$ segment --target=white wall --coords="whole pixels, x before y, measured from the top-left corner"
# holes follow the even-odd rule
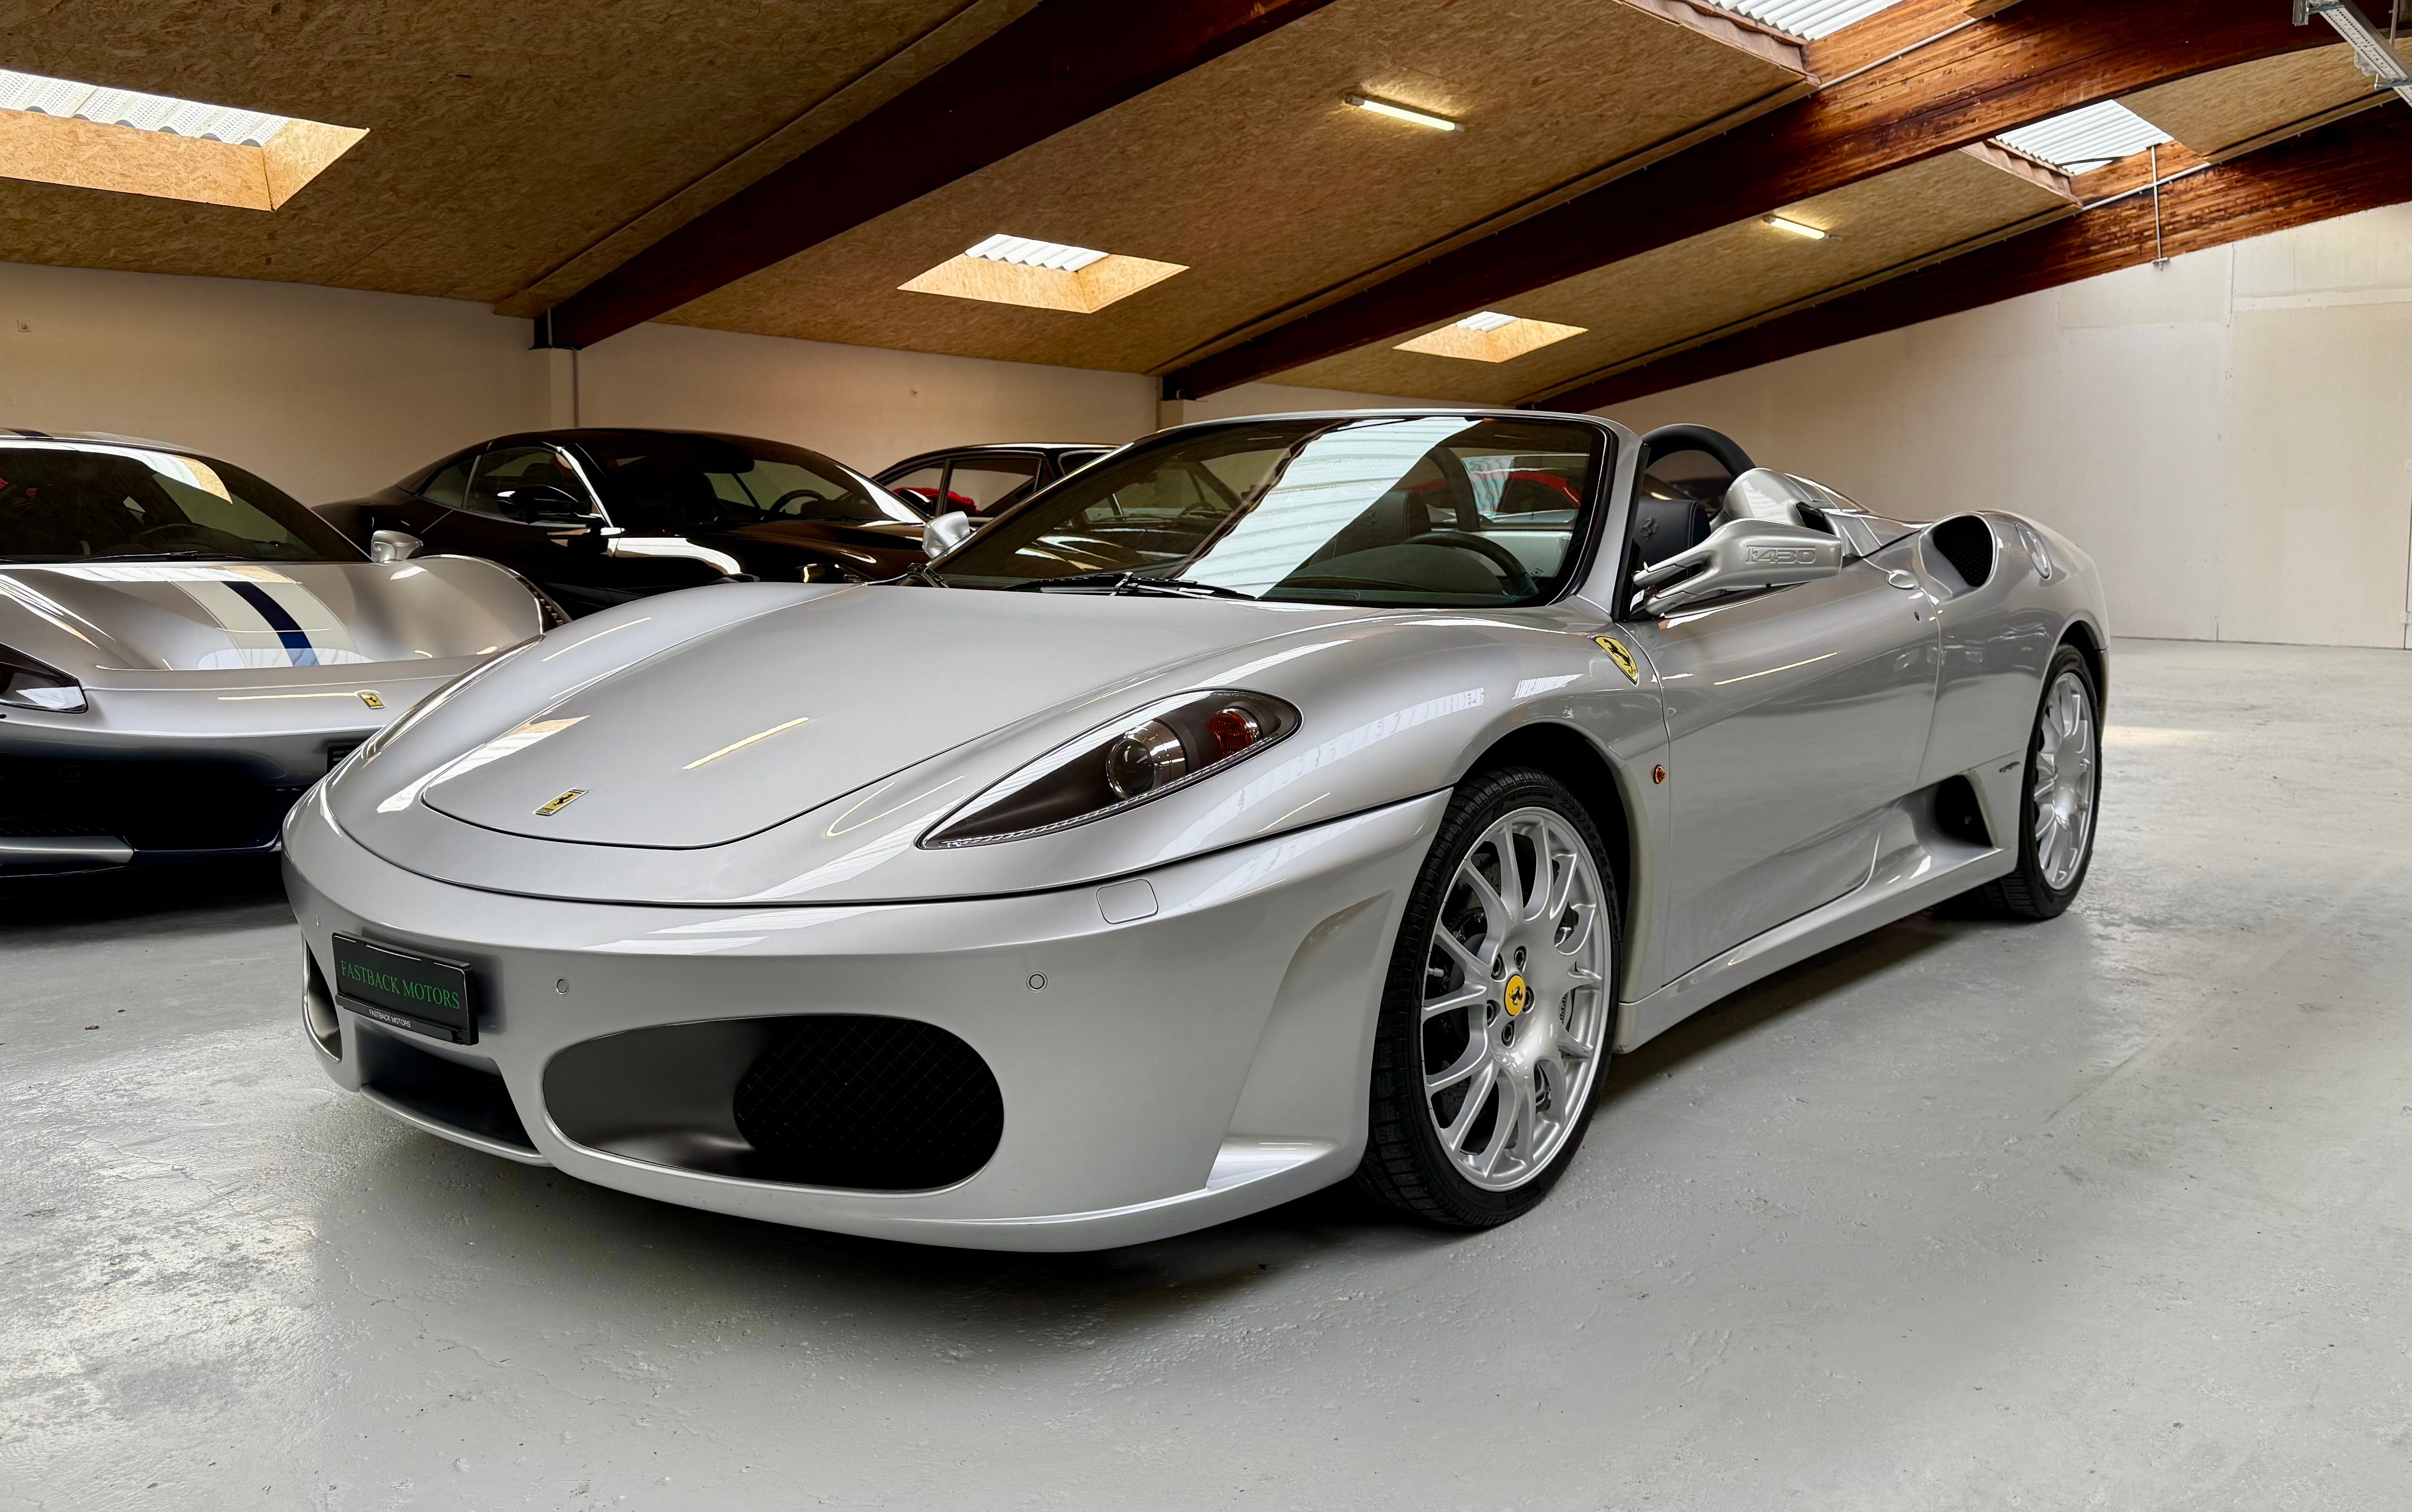
[[[449,451],[503,433],[578,423],[713,430],[795,441],[870,470],[919,450],[989,440],[1125,441],[1179,418],[1263,410],[1357,407],[1389,402],[1381,397],[1259,384],[1159,418],[1157,380],[1136,374],[979,360],[656,325],[644,325],[576,355],[528,350],[530,325],[463,301],[238,280],[179,277],[0,263],[0,428],[112,432],[175,442],[248,467],[310,503],[373,492]]]
[[[1879,510],[1927,519],[1961,507],[2013,508],[2052,523],[2091,551],[2104,571],[2116,632],[2158,637],[2405,647],[2412,590],[2412,206],[2396,206],[2306,227],[2044,292],[1669,392],[1605,411],[1638,429],[1684,418],[1730,431],[1760,462],[1824,480]]]

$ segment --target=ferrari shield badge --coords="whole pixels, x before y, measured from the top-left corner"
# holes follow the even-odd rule
[[[378,693],[373,690],[357,690],[357,696],[369,710],[382,710],[384,706]]]
[[[574,788],[566,791],[535,810],[536,815],[550,817],[556,814],[581,796],[586,790]]]
[[[1637,665],[1631,653],[1622,642],[1613,638],[1606,636],[1596,636],[1594,640],[1610,658],[1630,681],[1638,684],[1638,673]]]

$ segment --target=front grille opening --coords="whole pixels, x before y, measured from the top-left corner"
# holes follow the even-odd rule
[[[574,1045],[549,1062],[543,1081],[547,1113],[560,1132],[575,1143],[636,1160],[706,1173],[795,1184],[877,1191],[922,1191],[960,1182],[984,1167],[1002,1138],[1002,1093],[985,1062],[956,1035],[919,1021],[863,1015],[816,1015],[683,1023],[625,1032]]]
[[[411,1045],[402,1037],[407,1031],[391,1031],[354,1017],[352,1041],[362,1068],[362,1085],[423,1118],[533,1153],[537,1152],[499,1073],[483,1065],[464,1064]]]
[[[948,1185],[982,1167],[1002,1138],[1003,1110],[999,1086],[983,1060],[963,1040],[938,1027],[909,1020],[854,1015],[802,1019],[757,1058],[736,1088],[733,1110],[738,1129],[792,1182],[879,1190],[915,1190]]]
[[[303,788],[275,785],[234,762],[202,760],[93,759],[0,756],[0,836],[15,838],[111,837],[140,851],[253,849],[272,844],[283,816]]]
[[[328,984],[313,955],[304,948],[303,1013],[305,1029],[322,1051],[339,1061],[343,1058],[343,1050],[340,1020]]]

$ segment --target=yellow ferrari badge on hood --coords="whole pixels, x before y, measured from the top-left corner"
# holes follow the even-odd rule
[[[1632,653],[1622,642],[1613,638],[1606,636],[1596,636],[1594,640],[1610,657],[1630,681],[1638,684],[1638,668]]]
[[[538,808],[534,813],[538,816],[552,816],[582,795],[586,790],[574,788],[565,792]]]

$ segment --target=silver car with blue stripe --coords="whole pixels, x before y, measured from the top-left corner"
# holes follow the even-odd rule
[[[66,436],[0,431],[0,877],[103,870],[141,861],[272,851],[284,810],[346,754],[442,683],[561,622],[561,612],[508,570],[473,558],[412,557],[407,538],[381,541],[375,561],[281,491],[235,465],[167,444],[107,435]]]

